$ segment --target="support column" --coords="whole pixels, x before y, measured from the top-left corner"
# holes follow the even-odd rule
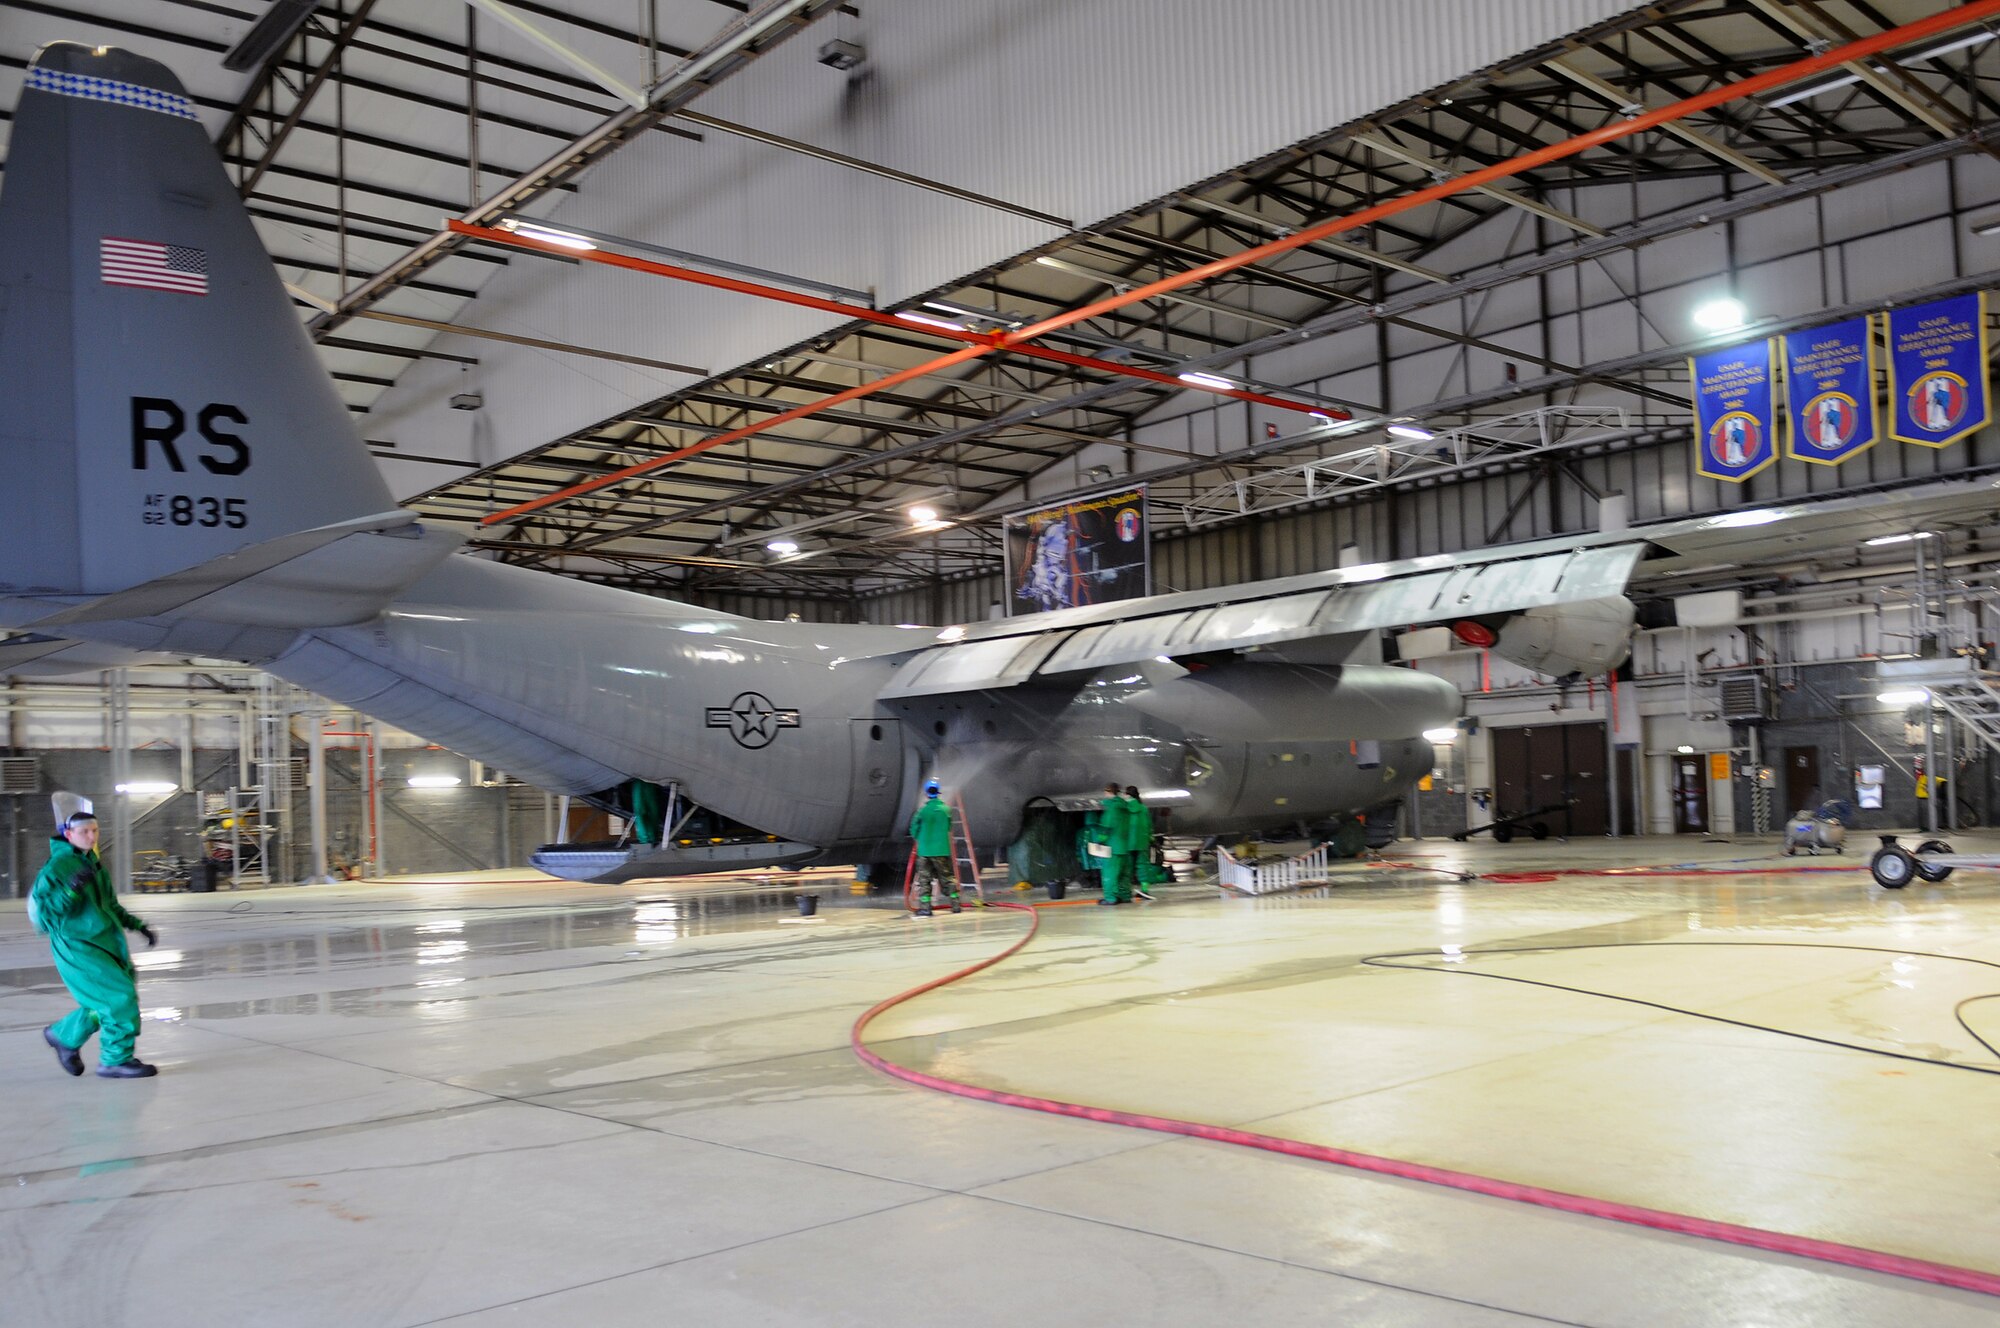
[[[386,836],[387,828],[384,815],[383,790],[383,726],[371,717],[363,721],[362,727],[368,735],[368,750],[372,754],[367,777],[368,796],[375,831],[374,860],[370,868],[370,875],[378,878],[387,874]]]
[[[304,716],[308,730],[308,764],[310,848],[311,857],[309,883],[317,884],[331,883],[332,878],[329,871],[325,776],[325,715],[316,710],[308,710]]]
[[[121,668],[110,671],[108,740],[111,772],[111,835],[103,857],[110,873],[115,891],[121,895],[132,890],[133,824],[129,794],[117,791],[131,783],[131,721],[129,679],[127,671]]]

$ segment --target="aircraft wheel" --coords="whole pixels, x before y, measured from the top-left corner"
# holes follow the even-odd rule
[[[1537,841],[1546,840],[1550,832],[1548,825],[1544,822],[1537,822],[1532,824],[1530,828],[1531,837]]]
[[[1953,868],[1949,866],[1936,866],[1929,864],[1918,858],[1915,867],[1917,874],[1925,881],[1931,883],[1939,883],[1945,880],[1952,874]],[[1948,853],[1952,851],[1950,845],[1940,840],[1927,840],[1917,846],[1915,853]]]
[[[1332,838],[1332,851],[1335,856],[1341,858],[1351,858],[1361,853],[1367,846],[1368,835],[1366,826],[1358,820],[1350,819],[1339,824]]]
[[[1496,825],[1491,832],[1496,843],[1505,844],[1511,842],[1515,833],[1512,826],[1502,825]]]
[[[1876,883],[1886,889],[1900,889],[1905,887],[1916,877],[1917,869],[1916,861],[1909,851],[1897,845],[1885,845],[1870,859],[1870,871]]]

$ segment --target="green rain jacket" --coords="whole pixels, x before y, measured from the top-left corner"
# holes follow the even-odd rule
[[[916,841],[918,854],[922,857],[949,857],[952,851],[950,837],[951,809],[941,797],[929,797],[913,816],[909,832]]]
[[[1119,851],[1143,854],[1149,849],[1153,835],[1153,819],[1151,811],[1141,800],[1127,796],[1123,799],[1126,813],[1123,827],[1125,839],[1123,844],[1118,846]]]
[[[1130,851],[1126,845],[1130,815],[1123,797],[1107,795],[1102,802],[1099,817],[1100,842],[1106,843],[1114,854]]]
[[[51,840],[50,858],[37,877],[30,896],[30,910],[40,930],[73,940],[92,943],[119,955],[127,954],[123,932],[141,930],[146,924],[118,903],[111,881],[96,852],[84,853],[59,835]]]

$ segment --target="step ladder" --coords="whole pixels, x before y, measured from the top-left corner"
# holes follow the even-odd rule
[[[946,799],[952,810],[950,837],[952,865],[954,881],[961,896],[970,895],[983,906],[984,902],[976,849],[970,836],[962,800],[955,792]],[[918,855],[913,842],[907,861],[903,895],[906,908],[914,910],[915,906],[914,881]]]

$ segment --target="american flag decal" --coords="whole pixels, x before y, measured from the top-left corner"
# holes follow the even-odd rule
[[[105,237],[100,240],[101,280],[106,284],[206,295],[208,290],[208,257],[205,251],[187,246]]]

